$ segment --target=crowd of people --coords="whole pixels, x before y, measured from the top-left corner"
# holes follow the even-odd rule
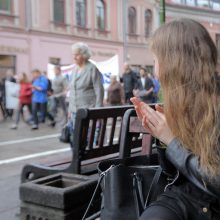
[[[66,106],[65,95],[67,87],[67,82],[64,76],[61,75],[60,66],[56,66],[54,72],[55,72],[55,76],[53,80],[49,80],[46,74],[37,69],[32,70],[31,76],[29,76],[24,72],[15,77],[12,73],[12,71],[7,72],[7,76],[0,83],[1,87],[0,98],[1,108],[2,114],[5,120],[8,118],[12,118],[14,112],[15,113],[14,122],[11,127],[11,129],[17,129],[20,121],[20,116],[22,116],[23,120],[31,126],[31,129],[35,130],[39,128],[39,122],[44,123],[47,117],[50,121],[50,126],[54,127],[56,123],[55,119],[57,111],[58,105],[59,104],[63,110],[66,121],[67,121],[67,110]],[[17,108],[15,110],[7,108],[6,81],[8,81],[19,84],[19,90],[17,94],[14,94],[19,100]],[[28,111],[29,115],[25,119],[24,108],[25,106]]]
[[[68,121],[72,128],[74,124],[74,120],[77,109],[82,108],[100,107],[104,105],[113,106],[118,105],[131,104],[130,99],[132,96],[138,97],[143,101],[147,103],[158,102],[158,94],[160,87],[159,81],[151,74],[146,72],[145,67],[140,67],[139,73],[132,70],[128,63],[124,63],[124,71],[121,77],[112,74],[110,84],[107,90],[107,97],[104,97],[103,76],[94,64],[89,61],[91,54],[90,48],[84,43],[79,42],[72,45],[72,50],[74,66],[72,72],[71,79],[69,80],[62,74],[61,67],[58,65],[54,67],[54,77],[51,81],[47,76],[47,71],[42,72],[38,69],[33,69],[30,77],[26,73],[22,73],[15,78],[11,71],[8,71],[6,76],[1,83],[1,107],[3,118],[11,117],[12,119],[13,110],[6,107],[5,81],[8,81],[18,83],[20,87],[18,96],[19,100],[19,104],[15,112],[14,123],[11,128],[17,130],[21,115],[24,121],[31,125],[31,129],[35,130],[39,128],[39,122],[44,123],[48,119],[53,128],[56,124],[56,119],[59,107],[61,108],[65,119],[65,123]],[[24,109],[25,105],[29,113],[28,118],[24,119]],[[69,91],[69,96],[66,95]]]

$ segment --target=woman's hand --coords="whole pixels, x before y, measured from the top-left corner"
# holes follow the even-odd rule
[[[153,109],[148,105],[142,102],[136,98],[131,98],[131,102],[133,103],[138,117],[141,121],[144,128],[152,135],[157,138],[162,142],[167,145],[171,142],[174,137],[167,123],[165,115],[164,115],[162,107],[158,105],[154,106],[156,107],[156,111]]]
[[[139,120],[142,121],[143,117],[141,110],[141,103],[140,99],[139,99],[135,97],[131,98],[130,100],[134,105],[134,107],[135,109]]]

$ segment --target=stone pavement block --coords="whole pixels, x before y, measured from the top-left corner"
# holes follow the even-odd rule
[[[19,218],[19,212],[20,214],[19,205],[18,186],[20,182],[19,176],[17,175],[13,176],[12,176],[6,179],[0,179],[0,190],[1,194],[0,211],[0,220],[18,220]]]

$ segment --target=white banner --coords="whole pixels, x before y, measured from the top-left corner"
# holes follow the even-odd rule
[[[63,74],[67,80],[70,81],[72,73],[73,68],[75,64],[70,64],[72,65],[62,66],[61,67],[62,76]],[[55,71],[54,73],[55,67],[57,65],[52,64],[48,63],[50,64],[47,64],[47,71],[48,77],[51,81],[52,80],[55,78]]]
[[[97,62],[93,60],[90,59],[89,61],[96,65],[100,72],[102,73],[103,77],[103,85],[105,89],[105,98],[107,94],[106,93],[108,87],[110,83],[110,77],[111,75],[115,75],[119,77],[119,66],[118,55],[116,55],[111,58],[105,61]],[[73,65],[63,66],[61,66],[61,71],[64,76],[70,81],[71,79],[72,71],[75,64],[71,64]],[[48,78],[52,80],[55,76],[54,69],[55,65],[51,64],[48,64],[47,66]]]
[[[6,108],[9,109],[17,109],[19,104],[19,95],[20,85],[16,83],[12,82],[6,80],[5,84],[6,100]]]
[[[99,70],[103,75],[103,83],[105,88],[109,86],[110,82],[110,76],[113,75],[119,76],[119,68],[118,55],[116,55],[111,58],[105,61],[99,62],[98,62],[91,60],[90,61],[96,65]]]

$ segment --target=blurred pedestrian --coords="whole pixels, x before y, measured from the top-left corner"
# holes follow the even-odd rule
[[[118,81],[117,80],[117,76],[115,75],[111,75],[111,80],[110,84],[108,88],[107,99],[107,104],[112,106],[117,105],[121,105],[125,103],[124,100],[124,93],[123,88],[120,82]]]
[[[95,65],[90,62],[89,59],[91,55],[91,52],[89,48],[85,43],[80,42],[72,45],[72,51],[74,63],[76,64],[72,72],[72,79],[69,86],[70,93],[69,100],[69,107],[68,112],[72,129],[74,128],[76,111],[80,108],[86,108],[99,107],[103,105],[104,90],[102,82],[103,81],[102,76],[100,72]]]
[[[6,81],[7,81],[11,82],[16,83],[16,79],[15,78],[12,70],[10,69],[9,68],[6,72],[6,76],[7,77],[3,78],[3,103],[5,107],[6,111],[6,117],[12,118],[13,114],[13,109],[7,109],[6,104],[6,89],[5,91]]]
[[[52,113],[55,118],[58,111],[58,108],[59,104],[62,109],[64,115],[65,121],[66,123],[67,121],[67,114],[66,97],[67,83],[67,79],[62,75],[61,71],[61,67],[59,66],[55,66],[55,77],[52,81],[53,96],[51,97],[53,100],[53,106]]]
[[[56,124],[55,118],[52,112],[53,109],[55,104],[54,102],[53,95],[52,83],[50,79],[48,78],[47,71],[43,71],[43,76],[45,76],[47,80],[48,84],[47,91],[47,97],[48,97],[46,105],[46,112],[45,114],[47,118],[51,121],[50,124],[51,127],[54,127]],[[42,121],[42,115],[40,115],[41,119]]]
[[[158,77],[157,78],[156,74],[152,74],[148,73],[148,77],[153,81],[154,87],[153,94],[153,98],[152,102],[155,103],[157,103],[159,100],[160,84]]]
[[[133,91],[135,88],[138,78],[136,73],[131,69],[129,64],[128,63],[124,63],[124,67],[123,65],[124,71],[122,76],[122,80],[124,89],[125,99],[125,103],[130,104],[131,104],[130,99],[132,96],[133,98]]]
[[[42,122],[45,122],[45,118],[47,110],[47,98],[48,82],[47,78],[43,75],[41,73],[38,69],[34,69],[32,72],[33,81],[32,84],[32,112],[33,120],[32,129],[38,129],[38,112],[40,112],[40,114]]]
[[[0,80],[0,106],[2,113],[3,119],[6,119],[7,117],[7,115],[4,102],[4,97],[5,91],[4,93],[4,88],[2,80]]]
[[[28,78],[26,73],[23,72],[18,78],[18,81],[20,85],[19,98],[19,106],[16,113],[16,120],[15,124],[13,124],[11,128],[13,129],[17,129],[18,124],[20,119],[20,114],[22,114],[23,119],[25,122],[24,118],[24,114],[23,110],[24,106],[26,106],[31,116],[32,110],[31,111],[32,93],[32,85]]]
[[[148,76],[146,73],[146,72],[145,68],[141,67],[139,71],[140,75],[140,78],[138,80],[134,90],[133,91],[134,96],[135,96],[141,99],[143,102],[148,103],[152,103],[153,101],[153,94],[154,86],[153,82]]]

